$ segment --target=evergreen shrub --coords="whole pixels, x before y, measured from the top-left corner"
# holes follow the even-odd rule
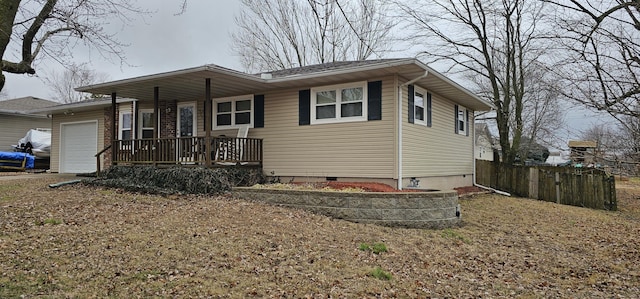
[[[181,167],[158,168],[151,166],[119,166],[115,165],[103,172],[98,178],[86,182],[90,184],[119,188],[129,191],[158,194],[215,194],[227,191],[236,186],[250,186],[264,182],[265,178],[261,169],[232,167],[228,168],[216,168],[212,169],[201,167],[191,168]]]

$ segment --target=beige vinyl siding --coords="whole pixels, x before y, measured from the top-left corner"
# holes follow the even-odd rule
[[[403,113],[404,117],[403,130],[403,177],[432,177],[441,176],[464,175],[473,173],[473,111],[469,110],[470,122],[469,127],[471,131],[468,136],[454,133],[454,110],[456,103],[437,94],[432,94],[432,127],[427,127],[420,124],[408,124],[408,105],[407,86],[403,90]],[[425,93],[425,106],[426,104],[426,90],[416,86],[416,91]]]
[[[249,137],[263,138],[264,154],[264,173],[279,176],[327,177],[390,178],[394,176],[394,91],[394,77],[388,77],[383,80],[382,93],[382,120],[328,124],[321,124],[300,126],[298,113],[299,89],[265,93],[265,113],[264,128],[254,128],[249,130]],[[214,135],[220,133],[214,130]],[[368,80],[376,81],[381,79]]]
[[[60,144],[61,146],[60,139],[61,133],[60,131],[62,123],[69,123],[89,121],[98,121],[98,135],[97,137],[98,143],[97,147],[100,152],[104,147],[104,133],[105,129],[104,116],[104,108],[99,108],[91,111],[76,112],[72,115],[56,114],[52,116],[52,140],[50,164],[51,168],[51,172],[59,172]]]
[[[44,117],[35,117],[0,114],[0,128],[2,128],[2,133],[0,133],[0,151],[13,151],[12,145],[17,145],[19,139],[23,138],[30,129],[43,128],[51,128],[51,119]]]

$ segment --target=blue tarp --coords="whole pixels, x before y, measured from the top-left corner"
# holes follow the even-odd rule
[[[33,169],[35,162],[35,157],[29,154],[20,152],[0,152],[0,167],[5,166],[18,167],[22,167],[22,162],[26,157],[25,169]]]

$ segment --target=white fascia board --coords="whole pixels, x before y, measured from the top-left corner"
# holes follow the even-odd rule
[[[0,110],[0,114],[2,115],[6,115],[22,117],[41,118],[47,118],[47,116],[43,114],[40,114],[32,113],[32,111],[25,112],[25,111],[4,110],[3,110]]]
[[[59,112],[63,112],[69,110],[85,108],[92,108],[107,107],[111,105],[111,100],[110,99],[106,100],[101,100],[86,102],[81,102],[66,104],[44,108],[36,109],[27,112],[34,113],[42,113],[53,114]],[[138,101],[136,99],[126,98],[117,98],[115,103],[126,103]]]
[[[425,64],[418,60],[416,60],[415,63],[424,69],[432,74],[439,79],[452,86],[460,90],[467,95],[475,100],[484,104],[493,109],[496,107],[492,103],[481,98],[467,89],[463,87],[456,82],[447,77],[440,73],[434,70]]]

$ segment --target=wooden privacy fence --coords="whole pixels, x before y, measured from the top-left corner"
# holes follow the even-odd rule
[[[481,185],[510,193],[514,195],[563,204],[597,209],[612,210],[617,210],[614,177],[601,170],[589,168],[557,167],[545,166],[514,166],[480,160],[476,160],[476,182]]]

